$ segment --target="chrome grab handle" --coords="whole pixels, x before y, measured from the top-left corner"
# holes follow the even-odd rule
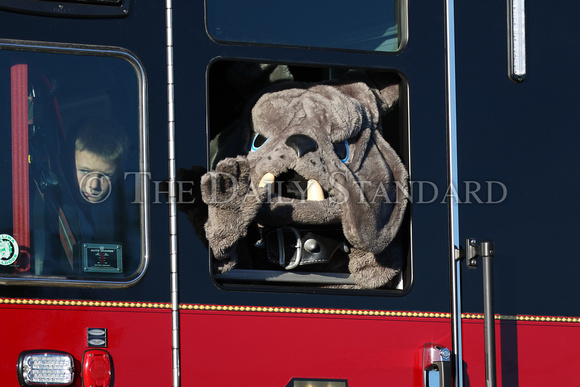
[[[427,343],[423,348],[423,387],[452,387],[452,382],[451,352],[448,348],[432,343]]]

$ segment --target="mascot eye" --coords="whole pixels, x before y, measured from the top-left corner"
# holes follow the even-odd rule
[[[340,143],[334,144],[334,150],[341,162],[345,163],[348,161],[350,154],[348,144],[346,140]]]
[[[268,141],[268,138],[258,133],[254,138],[251,145],[251,149],[252,151],[256,151]]]

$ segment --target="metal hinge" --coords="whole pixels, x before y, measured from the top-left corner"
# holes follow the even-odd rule
[[[494,257],[494,246],[493,241],[489,240],[485,240],[478,244],[476,239],[472,238],[468,238],[466,242],[467,247],[465,256],[466,260],[466,264],[468,268],[478,268],[478,257]]]

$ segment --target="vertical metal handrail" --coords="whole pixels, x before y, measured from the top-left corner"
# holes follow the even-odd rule
[[[178,267],[177,231],[176,172],[175,141],[174,86],[173,47],[172,0],[166,0],[166,15],[167,69],[168,122],[169,184],[168,198],[169,202],[170,240],[170,277],[172,321],[172,365],[173,387],[180,387],[180,327],[179,304]]]
[[[458,185],[457,158],[457,137],[456,104],[455,42],[454,0],[445,0],[445,32],[446,54],[446,85],[447,127],[448,179],[450,196],[448,205],[449,211],[449,240],[450,262],[451,292],[452,343],[454,370],[454,386],[463,387],[463,365],[461,311],[461,279],[460,262],[455,255],[459,245],[459,223],[457,189]]]
[[[473,238],[468,238],[466,252],[465,251],[466,264],[468,268],[472,269],[478,267],[478,258],[481,258],[483,271],[484,325],[485,355],[486,383],[486,387],[496,387],[496,367],[495,324],[494,291],[493,270],[494,244],[492,240],[484,240],[478,245],[477,240]]]
[[[485,353],[486,369],[486,387],[496,387],[496,358],[495,335],[495,319],[494,296],[493,265],[494,249],[492,241],[483,241],[481,244],[481,255],[483,274],[484,306]]]

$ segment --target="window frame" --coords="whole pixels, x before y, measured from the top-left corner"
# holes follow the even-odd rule
[[[209,274],[212,281],[220,290],[229,291],[250,291],[280,293],[322,293],[332,295],[338,295],[342,294],[399,297],[407,295],[411,290],[414,284],[414,263],[413,240],[412,201],[409,201],[401,227],[397,235],[403,235],[403,246],[404,254],[403,259],[405,266],[398,275],[403,287],[370,289],[351,288],[337,289],[325,287],[327,285],[355,285],[351,273],[342,273],[307,271],[294,271],[254,269],[242,269],[234,268],[226,273],[219,273],[214,269],[211,248],[208,247],[208,256]],[[211,109],[213,105],[210,90],[212,86],[211,73],[212,66],[218,62],[256,63],[278,65],[286,65],[311,71],[315,69],[325,72],[332,77],[336,71],[346,71],[350,69],[378,71],[397,74],[401,78],[397,112],[398,116],[398,133],[396,145],[388,141],[393,147],[407,168],[409,175],[409,194],[412,195],[411,188],[411,139],[409,93],[409,81],[402,72],[396,69],[384,69],[303,63],[297,63],[290,61],[258,61],[245,58],[219,57],[209,63],[206,70],[206,94],[207,98],[206,113],[208,118],[206,134],[207,162],[206,167],[208,171],[213,170],[212,165],[218,162],[211,153],[212,121]],[[316,281],[308,280],[315,277]]]
[[[394,0],[397,26],[397,32],[399,40],[398,48],[393,51],[383,51],[329,46],[307,45],[300,45],[285,43],[277,43],[262,41],[257,42],[253,41],[238,39],[231,40],[218,38],[212,33],[208,25],[208,16],[209,8],[207,3],[212,0],[204,0],[205,19],[205,27],[208,37],[213,41],[220,44],[249,46],[260,47],[277,47],[315,50],[341,52],[353,52],[368,53],[388,55],[397,55],[404,51],[409,41],[409,9],[408,0]]]
[[[147,79],[144,67],[136,55],[126,49],[119,47],[76,44],[48,42],[0,39],[0,51],[20,51],[36,53],[87,56],[122,59],[132,66],[135,71],[139,89],[138,93],[139,155],[139,190],[134,193],[139,196],[139,229],[140,261],[135,271],[124,278],[68,278],[64,276],[46,276],[42,275],[10,276],[0,273],[0,285],[22,285],[45,286],[109,288],[124,288],[132,286],[141,281],[148,269],[150,262],[150,201],[148,189],[149,172],[148,135],[148,122]]]

